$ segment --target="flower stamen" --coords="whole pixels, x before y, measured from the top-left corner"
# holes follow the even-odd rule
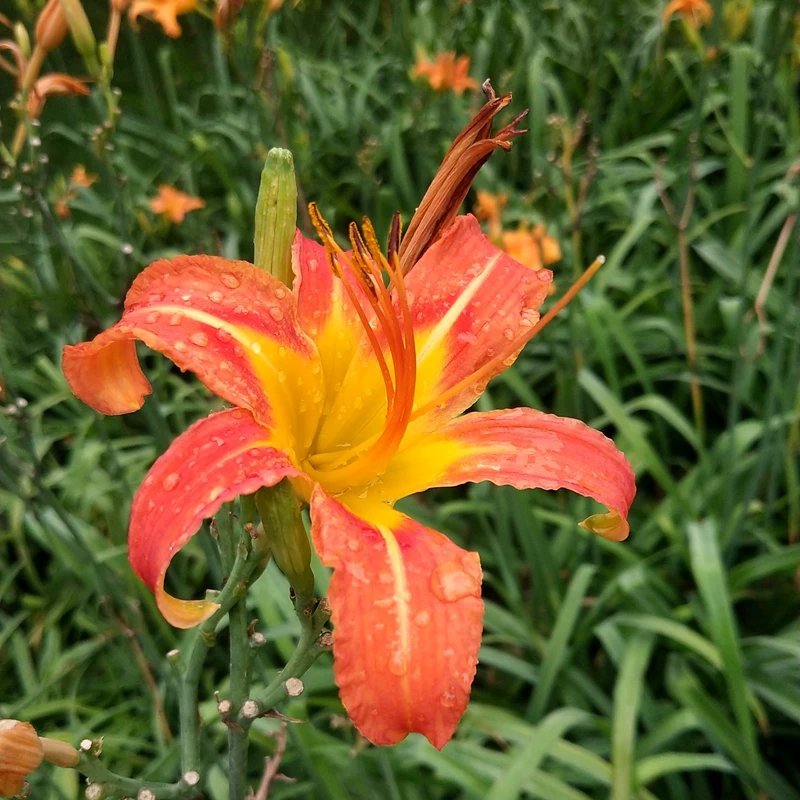
[[[401,227],[398,214],[393,218],[389,238],[389,258],[383,255],[371,220],[364,218],[361,231],[354,222],[349,225],[349,237],[352,250],[347,256],[335,242],[331,229],[323,219],[316,205],[312,203],[310,207],[311,218],[326,249],[333,273],[342,283],[358,315],[381,371],[386,391],[386,414],[382,430],[357,445],[331,453],[315,454],[311,459],[313,466],[310,471],[318,476],[328,491],[337,491],[337,487],[345,488],[360,480],[366,482],[377,475],[396,451],[411,420],[416,386],[416,349],[410,309],[398,253]],[[384,352],[384,342],[391,360],[391,372]],[[368,303],[371,314],[362,305]],[[388,277],[388,285],[384,279],[384,272]]]

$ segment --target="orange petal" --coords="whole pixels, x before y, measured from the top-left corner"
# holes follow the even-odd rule
[[[483,390],[489,379],[509,365],[521,347],[520,337],[539,320],[538,309],[547,295],[553,274],[548,270],[531,271],[494,246],[483,234],[473,215],[460,216],[427,251],[406,277],[406,289],[413,298],[411,313],[417,335],[418,372],[424,377],[428,360],[435,365],[436,382],[425,387],[424,379],[419,384],[416,401],[417,407],[429,402],[492,360],[498,360],[498,367],[447,401],[444,412],[452,416],[471,405]]]
[[[626,458],[609,438],[579,421],[527,409],[511,409],[481,413],[471,413],[454,420],[440,431],[400,452],[381,481],[381,493],[394,499],[434,486],[449,486],[487,480],[499,485],[509,485],[519,488],[566,489],[594,499],[611,510],[608,514],[595,514],[580,524],[607,539],[618,541],[626,538],[629,531],[627,514],[636,492],[634,474]]]
[[[315,348],[297,324],[293,297],[288,289],[263,271],[247,263],[206,256],[184,256],[155,262],[137,277],[126,297],[124,314],[118,323],[89,342],[64,348],[63,369],[74,394],[93,408],[109,415],[138,410],[151,389],[139,367],[133,340],[137,339],[167,356],[183,370],[192,370],[211,391],[233,404],[249,409],[260,422],[286,434],[286,447],[290,438],[309,440],[316,426],[321,401],[320,372]]]
[[[312,535],[322,562],[335,569],[328,589],[334,624],[334,673],[344,707],[360,732],[374,744],[395,744],[411,732],[420,732],[439,749],[451,738],[468,702],[482,630],[481,571],[478,555],[461,549],[438,532],[425,527],[382,504],[352,505],[352,512],[317,488],[311,497]]]
[[[214,414],[196,423],[174,441],[166,452],[155,462],[133,499],[129,535],[129,558],[134,571],[154,593],[160,610],[169,623],[180,628],[192,627],[214,613],[216,606],[213,602],[179,600],[164,591],[164,578],[171,559],[198,530],[203,520],[214,515],[222,505],[238,496],[252,493],[262,486],[272,486],[286,476],[297,477],[300,473],[294,468],[285,454],[271,446],[269,431],[257,423],[252,415],[240,409],[232,409]]]

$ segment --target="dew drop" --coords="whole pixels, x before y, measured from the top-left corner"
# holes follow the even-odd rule
[[[228,341],[232,338],[232,334],[227,330],[223,328],[217,328],[215,331],[215,335],[218,340],[223,341]]]
[[[215,303],[220,303],[224,298],[224,294],[216,289],[208,294],[208,299]]]
[[[152,311],[147,314],[146,318],[146,322],[152,324],[158,321],[160,314],[158,311]]]
[[[174,313],[169,319],[169,325],[176,326],[180,325],[183,319],[182,315],[178,313]]]
[[[221,282],[227,287],[231,289],[237,289],[240,285],[240,281],[238,277],[231,273],[222,273],[220,277]]]
[[[276,298],[281,299],[283,299],[286,295],[286,290],[282,287],[277,287],[274,292]]]
[[[388,666],[391,673],[399,677],[405,675],[408,670],[408,660],[406,654],[400,650],[395,650],[390,657]]]
[[[180,299],[185,302],[186,302],[190,300],[192,296],[190,292],[186,292],[186,293],[181,294]]]
[[[275,321],[279,321],[283,319],[283,311],[277,306],[272,306],[269,310],[269,314]]]
[[[423,610],[416,614],[413,621],[417,625],[421,627],[427,626],[430,622],[431,618],[429,611]]]
[[[361,548],[361,544],[360,540],[356,538],[352,538],[347,541],[347,545],[348,549],[354,552],[359,550]]]
[[[503,333],[504,337],[508,340],[512,340],[514,337],[514,332],[512,328],[508,327],[504,329]]]
[[[170,491],[176,487],[179,481],[180,477],[178,473],[174,472],[167,475],[162,482],[162,486],[165,491]]]
[[[188,349],[188,348],[185,342],[179,340],[174,343],[174,348],[177,352],[181,353],[185,353]]]
[[[255,341],[250,344],[250,348],[253,353],[257,355],[262,352],[262,347],[260,343]]]
[[[456,693],[450,690],[447,690],[442,694],[440,699],[441,705],[445,708],[452,708],[456,705],[457,697]]]
[[[208,336],[202,331],[191,334],[189,340],[194,344],[199,347],[203,347],[207,346],[208,342]]]
[[[454,602],[467,597],[480,597],[481,579],[480,569],[476,563],[467,557],[460,562],[454,560],[441,563],[434,570],[431,576],[431,590],[438,599],[444,602]]]

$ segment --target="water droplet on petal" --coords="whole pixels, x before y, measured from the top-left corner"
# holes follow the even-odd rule
[[[185,302],[189,301],[190,300],[192,296],[190,292],[186,292],[180,295],[180,299]]]
[[[169,325],[174,326],[180,325],[183,319],[183,315],[176,313],[170,316]]]
[[[421,627],[427,626],[430,622],[431,616],[428,610],[422,610],[415,615],[414,619],[414,623]]]
[[[162,486],[164,490],[169,491],[175,488],[179,481],[180,477],[178,473],[174,472],[167,475],[162,482]]]
[[[152,311],[147,314],[145,319],[147,323],[152,324],[158,321],[160,314],[158,311]]]
[[[279,321],[283,319],[283,312],[280,307],[276,306],[272,306],[269,310],[270,315],[275,321]]]
[[[389,660],[389,671],[396,676],[402,676],[406,674],[408,670],[408,662],[407,655],[402,651],[398,649],[393,652]]]
[[[208,343],[208,335],[201,331],[192,334],[189,339],[192,343],[199,347],[205,347]]]
[[[446,690],[441,696],[440,701],[442,706],[446,708],[451,708],[456,705],[457,697],[456,693],[450,690]]]
[[[480,597],[481,583],[481,572],[476,562],[468,557],[459,561],[454,560],[441,563],[434,570],[431,576],[431,590],[436,597],[444,602],[453,602],[468,597]]]
[[[177,352],[181,353],[185,353],[188,349],[188,348],[185,342],[179,340],[174,343],[174,348]]]
[[[277,287],[274,292],[276,298],[281,299],[285,297],[286,295],[286,290],[282,287]]]
[[[220,303],[225,298],[222,292],[215,290],[208,294],[208,299],[215,303]]]
[[[347,541],[347,548],[354,552],[357,551],[361,548],[361,541],[357,538],[352,538]]]
[[[232,338],[232,334],[227,330],[223,328],[217,328],[215,331],[215,335],[218,340],[223,341],[227,341]]]
[[[512,340],[514,337],[514,332],[512,328],[508,327],[504,329],[503,333],[504,337],[508,340]]]
[[[260,343],[258,342],[253,342],[250,344],[250,348],[254,354],[260,354],[262,351],[262,347]]]
[[[240,285],[240,281],[238,277],[231,273],[222,273],[220,277],[221,282],[227,287],[231,289],[237,289]]]

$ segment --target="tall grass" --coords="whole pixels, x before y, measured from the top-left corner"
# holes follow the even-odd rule
[[[125,536],[130,499],[147,468],[173,437],[218,402],[159,357],[143,357],[155,391],[142,411],[124,418],[101,418],[72,397],[59,370],[60,350],[116,320],[127,285],[143,266],[160,256],[190,251],[252,258],[252,215],[263,156],[270,146],[288,146],[295,155],[301,198],[316,200],[336,230],[367,213],[384,232],[394,209],[410,217],[445,148],[480,99],[435,93],[408,77],[417,51],[455,50],[472,57],[472,75],[514,94],[514,109],[530,108],[527,134],[483,169],[477,186],[510,195],[505,220],[542,220],[564,249],[555,274],[561,289],[599,252],[609,257],[599,276],[479,402],[483,408],[527,405],[581,418],[613,435],[636,468],[639,488],[629,542],[612,545],[577,529],[589,503],[563,493],[517,492],[486,485],[427,493],[404,504],[415,516],[481,553],[486,579],[485,633],[471,706],[454,740],[440,753],[416,735],[391,749],[366,747],[345,719],[325,660],[312,667],[304,694],[280,709],[293,718],[280,770],[294,781],[274,784],[274,797],[625,799],[800,798],[800,598],[800,349],[798,201],[800,144],[798,24],[791,2],[758,0],[739,39],[726,30],[724,11],[737,3],[716,1],[713,20],[693,43],[676,20],[665,30],[660,7],[648,2],[356,3],[304,0],[257,27],[257,3],[246,9],[227,46],[202,15],[183,16],[184,36],[171,42],[152,23],[123,30],[115,76],[123,112],[107,132],[102,97],[52,99],[17,169],[7,169],[0,192],[0,384],[0,716],[22,718],[72,741],[102,734],[108,763],[121,771],[170,780],[177,769],[175,686],[163,654],[180,643],[127,565]],[[267,638],[261,677],[267,682],[291,651],[296,632],[284,580],[272,567],[256,586],[250,611]],[[224,776],[215,759],[225,735],[213,696],[225,690],[226,648],[213,651],[201,688],[212,799],[223,797]],[[146,202],[162,181],[203,197],[208,205],[174,228],[153,219]],[[200,536],[171,570],[175,590],[189,597],[216,577]],[[99,176],[96,184],[78,192],[65,221],[53,213],[53,202],[77,162]],[[74,775],[44,771],[34,777],[35,796],[74,799],[80,791]],[[254,726],[253,783],[278,740],[279,719],[264,719]],[[81,71],[79,57],[66,45],[53,56],[54,69]],[[15,121],[7,106],[0,114],[5,141]],[[19,0],[16,17],[33,20],[32,4]]]

